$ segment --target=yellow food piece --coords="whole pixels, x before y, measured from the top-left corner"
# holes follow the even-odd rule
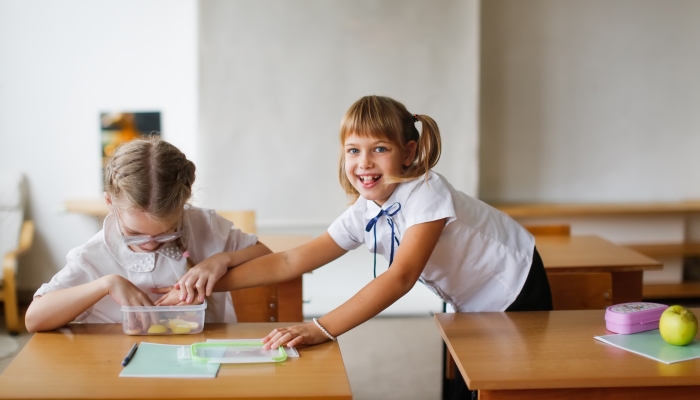
[[[158,324],[154,324],[149,327],[148,332],[150,334],[154,334],[163,333],[167,332],[168,328],[166,326]]]
[[[190,333],[191,329],[192,329],[188,323],[183,323],[185,324],[178,324],[174,326],[171,325],[171,329],[173,333],[178,334]]]
[[[183,325],[181,324],[187,325],[187,321],[180,319],[172,319],[170,320],[169,321],[168,325],[172,330],[175,326],[179,325]]]
[[[196,322],[188,321],[187,323],[190,327],[191,329],[195,330],[199,328],[199,324]]]

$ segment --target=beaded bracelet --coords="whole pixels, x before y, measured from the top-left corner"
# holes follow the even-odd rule
[[[335,337],[328,332],[319,322],[317,318],[313,318],[312,320],[316,325],[330,340],[335,341],[336,341],[336,337]]]

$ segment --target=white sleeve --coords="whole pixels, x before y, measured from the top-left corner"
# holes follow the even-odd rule
[[[33,297],[36,298],[50,292],[74,287],[91,282],[97,278],[85,269],[81,268],[76,260],[71,260],[69,259],[65,267],[55,274],[49,282],[42,284],[40,288],[35,293]]]
[[[48,283],[44,283],[35,293],[33,299],[37,298],[53,291],[71,288],[91,282],[98,278],[92,271],[87,268],[82,268],[79,264],[79,259],[72,259],[68,258],[66,266],[56,273]],[[92,312],[94,304],[75,318],[74,322],[84,322]]]
[[[356,221],[355,215],[358,213],[354,205],[350,207],[330,225],[327,231],[333,240],[342,248],[349,251],[358,248],[364,241],[364,236],[360,226],[359,230],[357,226],[361,224]]]
[[[446,225],[450,223],[456,219],[456,212],[453,204],[451,191],[448,187],[436,173],[430,172],[430,177],[428,182],[421,182],[409,197],[406,203],[405,216],[406,228],[414,225],[443,219],[447,219]]]

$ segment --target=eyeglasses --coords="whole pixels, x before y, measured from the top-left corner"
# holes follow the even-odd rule
[[[119,216],[117,212],[113,209],[117,223],[118,229],[123,241],[127,245],[142,245],[154,241],[158,243],[164,243],[173,241],[181,237],[182,233],[180,229],[181,227],[179,224],[178,227],[174,232],[166,233],[161,234],[153,236],[145,235],[125,235],[121,226]]]

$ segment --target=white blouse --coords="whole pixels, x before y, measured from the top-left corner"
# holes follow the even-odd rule
[[[55,290],[69,288],[90,282],[109,274],[121,275],[130,281],[155,301],[162,295],[151,293],[150,288],[173,286],[187,270],[187,263],[179,247],[173,242],[166,242],[154,252],[133,252],[122,240],[117,229],[114,214],[110,213],[104,220],[103,229],[84,244],[71,250],[67,256],[67,264],[49,282],[42,285],[34,295],[34,298]],[[245,233],[234,227],[232,223],[217,214],[214,210],[197,208],[187,205],[183,214],[183,232],[181,239],[189,254],[189,258],[196,264],[217,253],[241,250],[257,243],[257,236]],[[122,323],[121,306],[109,296],[105,296],[90,308],[76,318],[74,322],[93,323]],[[207,299],[205,322],[237,322],[230,292],[215,293]]]
[[[533,236],[510,217],[481,201],[456,190],[440,175],[430,170],[427,184],[423,176],[411,181],[400,183],[381,209],[376,203],[361,197],[329,226],[328,232],[337,244],[345,250],[352,250],[364,243],[371,252],[375,249],[375,228],[376,232],[376,251],[387,259],[391,258],[392,240],[394,243],[394,256],[401,248],[400,242],[407,229],[414,225],[446,218],[446,225],[419,279],[454,309],[459,312],[504,311],[517,297],[526,280],[532,261],[535,243]],[[368,223],[379,214],[382,209],[389,213],[378,218],[374,227],[367,230]],[[392,234],[391,221],[394,225],[394,240]]]

